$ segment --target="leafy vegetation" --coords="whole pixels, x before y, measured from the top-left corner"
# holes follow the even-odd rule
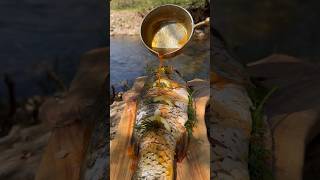
[[[167,4],[174,4],[179,5],[183,7],[187,7],[191,6],[196,7],[202,7],[204,6],[206,1],[204,0],[112,0],[111,3],[111,9],[116,10],[134,10],[141,11],[153,8],[160,5]]]
[[[249,166],[250,178],[253,180],[272,180],[274,179],[272,171],[268,165],[267,166],[266,160],[270,158],[271,152],[264,147],[264,136],[266,129],[264,121],[264,115],[263,108],[266,102],[269,98],[276,90],[276,88],[272,88],[270,91],[262,87],[255,87],[253,88],[249,88],[248,91],[250,97],[252,101],[253,105],[251,109],[252,121],[252,129],[249,150]]]
[[[194,92],[190,87],[188,90],[189,95],[188,110],[187,109],[188,119],[186,123],[185,122],[185,127],[187,130],[189,135],[192,135],[192,131],[194,126],[195,126],[197,120],[196,117],[196,110],[195,112],[192,96]]]
[[[145,120],[144,119],[140,125],[136,125],[135,128],[143,135],[148,132],[151,131],[155,131],[157,130],[165,127],[161,117],[157,116],[153,116],[155,117],[147,117]]]

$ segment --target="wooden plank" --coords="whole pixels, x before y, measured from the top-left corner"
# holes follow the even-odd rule
[[[130,142],[132,132],[134,123],[136,108],[136,102],[129,102],[125,108],[124,111],[123,117],[121,118],[121,122],[118,127],[119,130],[117,136],[110,144],[111,148],[110,161],[110,178],[115,180],[118,179],[131,179],[131,178],[133,174],[132,168],[134,165],[135,161],[133,157],[133,151]]]
[[[90,51],[83,55],[76,75],[73,80],[69,89],[63,97],[53,97],[48,99],[42,106],[40,110],[40,119],[53,127],[52,134],[50,138],[37,173],[36,180],[79,180],[80,176],[80,171],[82,167],[84,157],[91,137],[99,137],[104,136],[103,131],[95,131],[100,129],[96,127],[103,123],[105,119],[103,119],[107,102],[106,82],[108,75],[108,69],[107,58],[110,51],[106,48],[98,48]],[[92,138],[92,143],[98,142]],[[91,149],[90,153],[94,153],[95,151]],[[83,169],[84,173],[87,170]]]
[[[82,162],[85,149],[84,145],[90,136],[86,135],[85,130],[80,123],[74,123],[67,126],[59,128],[54,129],[50,138],[47,146],[42,158],[36,178],[36,180],[78,180],[80,175],[81,162]]]
[[[84,147],[87,147],[86,153],[82,162],[82,165],[80,179],[83,180],[104,180],[109,179],[109,145],[108,130],[109,126],[106,120],[108,120],[109,114],[104,111],[102,116],[96,119],[96,124],[91,133],[86,133],[90,135],[90,139],[88,142],[88,146],[84,145]]]
[[[182,180],[189,179],[206,180],[210,179],[210,145],[207,136],[207,130],[204,117],[205,113],[205,108],[209,99],[210,93],[208,82],[200,80],[195,80],[187,83],[195,89],[194,100],[196,106],[197,120],[198,120],[197,125],[194,129],[193,136],[190,143],[189,149],[185,158],[179,163],[177,163],[177,179]],[[110,164],[111,168],[110,175],[111,180],[118,180],[116,179],[128,180],[132,178],[134,164],[136,160],[133,155],[132,149],[130,141],[135,119],[136,109],[136,104],[135,97],[140,91],[143,84],[143,79],[140,79],[126,95],[127,103],[120,122],[119,125],[117,134],[114,140],[110,144]]]
[[[124,95],[124,100],[126,101],[126,105],[124,110],[118,127],[118,131],[113,141],[110,142],[110,179],[113,180],[123,179],[124,180],[128,179],[128,180],[132,178],[135,159],[133,153],[133,149],[130,142],[134,124],[136,112],[136,108],[137,102],[136,104],[135,98],[142,88],[143,87],[145,78],[144,77],[137,80],[133,86],[133,88]]]

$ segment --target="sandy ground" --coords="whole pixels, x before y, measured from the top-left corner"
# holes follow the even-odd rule
[[[138,35],[140,30],[140,25],[142,21],[143,17],[138,12],[122,10],[120,11],[111,10],[110,19],[110,34],[111,36],[116,35]]]

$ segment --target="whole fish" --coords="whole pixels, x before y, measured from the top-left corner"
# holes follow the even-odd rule
[[[172,180],[176,178],[176,162],[182,160],[185,155],[188,145],[190,135],[195,122],[195,112],[193,108],[192,100],[187,87],[186,83],[176,71],[169,67],[163,67],[149,74],[138,102],[135,126],[133,133],[133,142],[136,154],[138,157],[136,168],[132,180]]]

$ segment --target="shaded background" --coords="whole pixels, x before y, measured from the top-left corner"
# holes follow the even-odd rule
[[[255,61],[267,56],[272,53],[283,53],[302,58],[308,61],[319,62],[320,50],[319,52],[320,41],[320,37],[319,33],[320,29],[319,18],[320,20],[319,5],[319,1],[315,0],[280,0],[262,0],[258,1],[244,0],[214,0],[214,16],[215,28],[222,33],[229,46],[237,57],[244,63]]]
[[[293,113],[311,109],[317,112],[320,105],[319,97],[320,81],[320,33],[319,35],[320,27],[319,23],[320,15],[319,11],[320,3],[316,0],[264,0],[256,1],[244,0],[214,0],[214,26],[222,35],[231,51],[234,56],[243,64],[247,64],[247,69],[254,82],[269,89],[276,86],[278,89],[267,102],[265,108],[269,123],[273,132],[278,132],[273,134],[273,139],[279,144],[274,145],[273,149],[274,157],[277,160],[274,169],[278,168],[276,174],[277,179],[286,173],[291,175],[297,171],[291,172],[293,166],[290,162],[290,158],[296,158],[286,154],[297,144],[297,137],[303,132],[297,131],[308,124],[308,118],[296,118],[297,121],[285,121],[277,122],[275,117],[284,113],[292,115]],[[304,167],[301,170],[303,174],[301,178],[308,180],[320,178],[320,140],[319,117],[315,118],[317,123],[312,131],[308,131],[304,142],[305,146],[301,148],[305,156],[303,162],[299,161]],[[299,127],[295,129],[293,128],[276,129],[281,126],[288,127],[285,123]],[[249,64],[248,63],[264,59],[264,61]],[[276,152],[280,149],[284,150],[282,154]],[[282,138],[279,136],[286,134]]]
[[[63,118],[54,118],[64,113],[54,108],[50,101],[60,99],[64,105],[59,104],[62,110],[69,111],[68,107],[78,107],[84,104],[79,102],[69,105],[67,90],[77,71],[80,63],[80,56],[90,50],[101,47],[106,47],[109,42],[107,34],[108,20],[108,13],[105,0],[96,0],[92,1],[86,0],[0,0],[0,7],[0,152],[0,179],[13,180],[20,179],[33,180],[38,170],[42,155],[50,137],[61,137],[51,132],[50,122],[46,119],[44,114],[49,114],[50,120]],[[72,154],[72,158],[76,156],[76,151],[71,152],[71,148],[74,144],[67,147],[62,145],[69,140],[71,131],[64,130],[61,141],[49,140],[62,149],[66,149]],[[48,110],[44,110],[44,113],[38,113],[44,102],[49,103]],[[81,136],[83,132],[79,129],[77,142],[81,142]],[[89,89],[95,87],[95,82],[86,81],[86,85],[93,85]],[[74,88],[73,94],[80,92],[82,88]],[[63,171],[54,175],[64,175]],[[92,56],[97,59],[102,56]],[[74,167],[69,170],[77,171]],[[71,116],[67,119],[77,118]],[[53,115],[48,111],[53,110]],[[56,151],[51,148],[50,152]],[[50,169],[55,172],[53,168]]]
[[[16,86],[16,95],[19,100],[35,94],[39,95],[52,94],[56,89],[55,85],[47,78],[48,69],[56,73],[63,82],[68,85],[74,76],[79,60],[80,55],[89,50],[98,47],[105,46],[106,42],[106,26],[105,21],[101,18],[107,16],[103,9],[105,1],[69,0],[60,0],[56,1],[42,0],[2,0],[0,3],[0,66],[0,92],[1,102],[6,101],[7,90],[3,81],[4,74],[8,74]]]

